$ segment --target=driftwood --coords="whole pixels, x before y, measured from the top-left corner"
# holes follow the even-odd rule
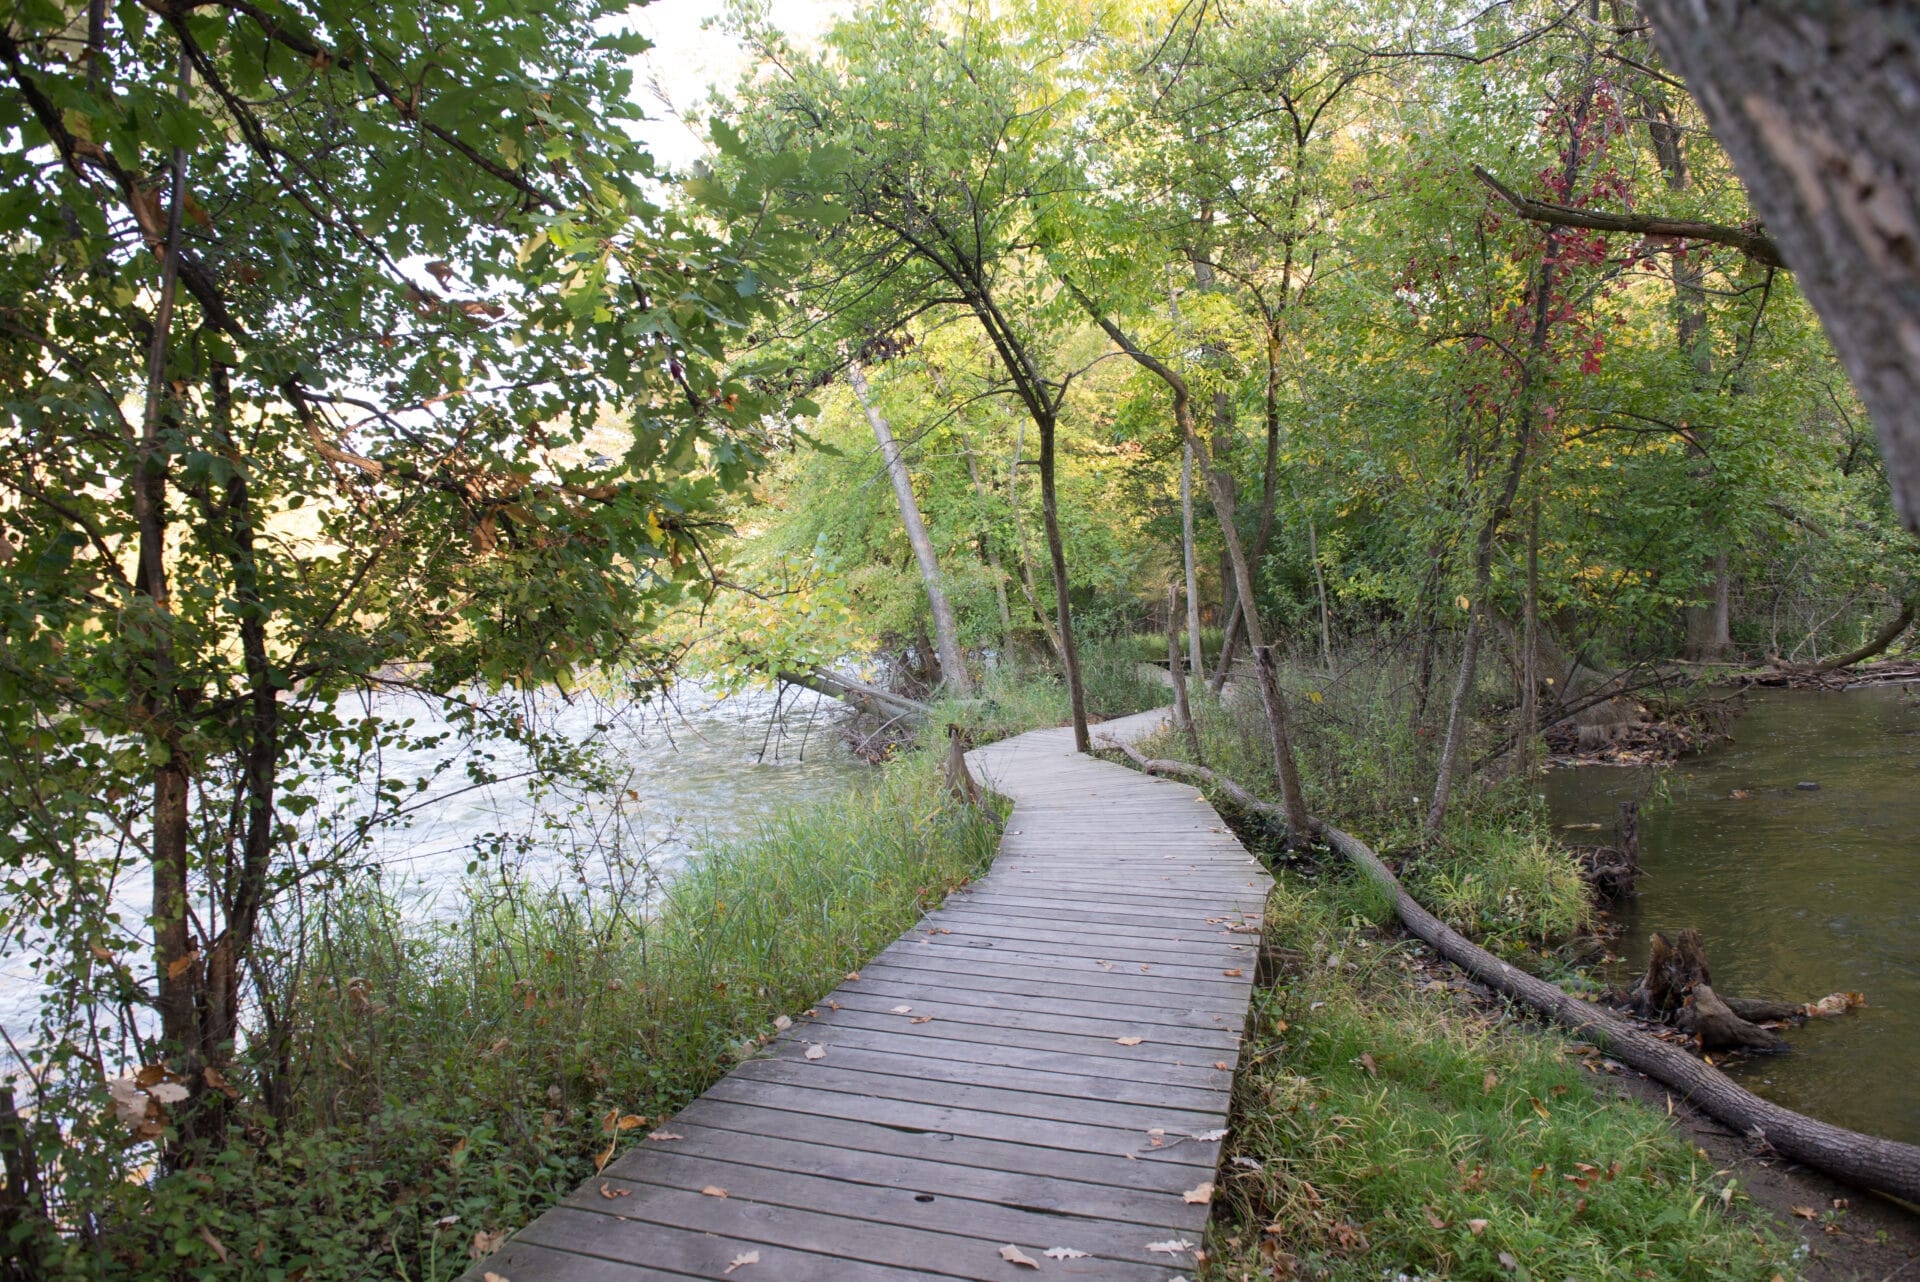
[[[1662,1083],[1711,1116],[1793,1160],[1843,1180],[1910,1202],[1920,1202],[1920,1146],[1869,1136],[1805,1116],[1754,1095],[1688,1051],[1634,1028],[1627,1020],[1494,957],[1453,930],[1413,899],[1375,852],[1363,842],[1320,820],[1311,820],[1312,831],[1391,895],[1398,915],[1409,931],[1443,956],[1495,990],[1543,1014],[1618,1061]],[[1199,781],[1218,789],[1237,806],[1272,823],[1284,823],[1280,808],[1257,798],[1240,785],[1205,768],[1172,761],[1149,759],[1126,743],[1115,745],[1147,773]]]
[[[929,707],[925,704],[842,675],[815,664],[804,671],[782,670],[776,674],[779,680],[839,699],[863,712],[911,720],[925,720],[929,715]]]
[[[1787,1043],[1742,1014],[1741,1010],[1779,1009],[1765,1018],[1786,1018],[1805,1013],[1801,1008],[1720,996],[1713,988],[1702,935],[1690,927],[1671,940],[1657,931],[1651,938],[1647,971],[1628,996],[1628,1005],[1643,1017],[1665,1020],[1693,1035],[1705,1051],[1740,1049],[1772,1053],[1784,1051]]]

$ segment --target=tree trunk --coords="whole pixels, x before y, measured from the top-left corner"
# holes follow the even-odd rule
[[[1232,479],[1220,467],[1208,465],[1203,469],[1238,594],[1248,607],[1241,611],[1254,657],[1276,774],[1280,784],[1289,828],[1288,841],[1297,843],[1306,840],[1308,816],[1291,738],[1289,713],[1257,611],[1251,608],[1255,599],[1249,559],[1239,537],[1235,516]],[[1206,460],[1192,410],[1190,394],[1185,380],[1168,365],[1143,351],[1118,325],[1101,313],[1076,289],[1079,300],[1121,350],[1164,382],[1172,392],[1175,421],[1196,458]]]
[[[1022,591],[1037,623],[1064,672],[1066,665],[1065,647],[1053,621],[1041,606],[1034,577],[1021,511],[1019,479],[1026,423],[1023,419],[1018,427],[1009,475],[1009,500],[1013,523]]]
[[[1719,662],[1731,651],[1730,622],[1731,578],[1729,553],[1723,548],[1713,558],[1710,571],[1713,585],[1713,596],[1709,605],[1687,607],[1684,613],[1685,631],[1683,657],[1692,662]]]
[[[1091,753],[1086,707],[1070,613],[1068,577],[1058,516],[1055,480],[1055,422],[1049,418],[1040,423],[1041,441],[1039,462],[1042,493],[1043,518],[1056,596],[1056,619],[1069,694],[1076,752]]]
[[[925,704],[840,675],[827,669],[815,666],[804,670],[782,670],[775,673],[779,680],[839,699],[862,711],[878,716],[912,720],[924,720],[931,712]]]
[[[946,592],[935,550],[920,512],[905,460],[886,419],[874,403],[860,362],[850,361],[847,368],[849,381],[864,411],[878,445],[895,494],[903,525],[919,566],[932,618],[943,683],[957,695],[965,698],[973,693],[973,686],[958,639],[958,628]]]
[[[1518,751],[1515,757],[1515,768],[1522,778],[1531,777],[1536,767],[1534,752],[1539,733],[1539,688],[1541,683],[1540,662],[1538,594],[1539,590],[1539,504],[1537,496],[1531,507],[1527,548],[1526,595],[1523,610],[1520,663],[1521,696],[1516,731]]]
[[[1644,0],[1662,53],[1687,83],[1814,308],[1879,431],[1896,507],[1909,529],[1920,530],[1920,208],[1920,132],[1909,127],[1920,70],[1920,49],[1908,7],[1865,0],[1760,5],[1749,0]]]
[[[1264,398],[1265,452],[1263,463],[1262,508],[1251,558],[1256,568],[1264,563],[1276,518],[1280,427],[1278,396],[1282,345],[1277,314],[1269,314],[1266,323],[1266,374]],[[1245,608],[1236,595],[1224,626],[1221,647],[1216,660],[1217,668],[1210,687],[1217,696],[1222,690],[1230,672],[1241,625],[1241,616]]]
[[[1200,616],[1196,564],[1194,512],[1191,482],[1194,455],[1192,445],[1183,439],[1180,487],[1182,510],[1182,546],[1185,581],[1189,663],[1195,680],[1204,681],[1206,677],[1200,631]]]
[[[1310,555],[1313,565],[1318,602],[1321,646],[1323,666],[1330,674],[1334,668],[1331,653],[1329,608],[1324,576],[1318,549],[1316,524],[1310,512],[1307,519]]]
[[[1175,700],[1175,724],[1188,738],[1190,748],[1197,759],[1200,755],[1200,744],[1191,713],[1186,673],[1183,671],[1178,638],[1178,590],[1176,585],[1169,583],[1167,600],[1167,641],[1169,660],[1169,672]]]

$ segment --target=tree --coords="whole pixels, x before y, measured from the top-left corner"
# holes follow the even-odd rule
[[[586,665],[666,665],[650,627],[705,571],[703,532],[716,497],[745,481],[764,453],[763,394],[723,363],[727,339],[766,307],[784,242],[751,181],[708,186],[701,220],[665,211],[660,176],[628,132],[632,36],[598,35],[621,10],[596,0],[375,7],[341,0],[213,0],[189,6],[21,4],[0,23],[3,106],[0,302],[7,440],[0,480],[8,527],[0,602],[1,861],[19,892],[3,925],[57,916],[70,986],[153,1009],[134,1029],[138,1054],[188,1093],[172,1120],[175,1161],[221,1132],[244,1012],[257,999],[271,1028],[274,996],[255,987],[250,961],[268,906],[303,874],[287,857],[296,818],[319,804],[312,762],[351,761],[406,731],[335,709],[341,692],[403,683],[443,697],[471,724],[486,715],[488,688],[561,682]],[[107,907],[120,864],[132,852],[152,871],[152,971],[138,966],[139,934]],[[53,1055],[87,1053],[97,1030],[54,1028]],[[262,1095],[274,1099],[271,1046],[257,1059]]]
[[[1920,141],[1906,125],[1912,111],[1912,87],[1920,78],[1920,47],[1905,9],[1858,0],[1822,5],[1645,0],[1655,40],[1696,98],[1716,138],[1732,157],[1802,289],[1824,321],[1833,345],[1878,428],[1897,507],[1909,530],[1920,530],[1920,274]]]

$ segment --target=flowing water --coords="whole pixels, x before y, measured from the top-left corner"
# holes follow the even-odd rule
[[[1624,928],[1622,978],[1644,969],[1650,933],[1697,926],[1705,937],[1715,988],[1729,994],[1803,1001],[1842,991],[1862,992],[1869,1005],[1842,1018],[1813,1021],[1788,1033],[1789,1054],[1753,1059],[1732,1069],[1746,1087],[1785,1106],[1864,1132],[1920,1144],[1920,891],[1920,689],[1883,687],[1846,692],[1757,691],[1733,729],[1735,742],[1663,769],[1589,767],[1552,772],[1545,785],[1556,825],[1601,822],[1602,832],[1566,832],[1576,842],[1610,842],[1618,802],[1640,800],[1643,868],[1639,897],[1617,915]]]
[[[792,804],[841,795],[867,768],[847,747],[836,723],[840,704],[807,691],[748,692],[721,699],[692,683],[681,683],[664,699],[612,709],[590,698],[532,697],[527,710],[545,728],[577,742],[600,741],[623,782],[614,795],[570,796],[565,789],[536,797],[522,775],[525,756],[510,744],[480,744],[466,751],[492,752],[497,783],[472,787],[461,755],[439,748],[383,753],[377,769],[390,778],[427,780],[427,787],[410,796],[408,821],[376,833],[358,857],[378,871],[382,884],[421,918],[458,913],[478,844],[498,839],[515,852],[501,862],[535,884],[566,883],[585,890],[641,893],[709,843],[750,835],[766,820]],[[33,964],[46,939],[0,940],[0,1027],[19,1045],[29,1045],[41,991]],[[342,715],[412,718],[421,734],[448,728],[429,701],[405,694],[343,699]],[[116,882],[112,899],[126,921],[139,923],[147,913],[152,891],[143,870],[136,868]],[[362,778],[340,801],[349,814],[364,807],[370,779]],[[0,1041],[0,1070],[12,1060]],[[451,756],[453,769],[437,768]]]

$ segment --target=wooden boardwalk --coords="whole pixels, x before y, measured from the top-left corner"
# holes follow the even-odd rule
[[[991,870],[860,969],[759,1057],[743,1063],[682,1112],[468,1273],[519,1282],[732,1278],[742,1282],[853,1282],[1070,1277],[1161,1282],[1187,1274],[1201,1241],[1253,975],[1269,878],[1194,789],[1073,753],[1070,730],[1026,733],[969,754],[976,775],[1016,803]],[[1095,727],[1096,738],[1143,735],[1165,715],[1154,712]],[[1032,1269],[1002,1256],[1009,1245],[1038,1264]]]

